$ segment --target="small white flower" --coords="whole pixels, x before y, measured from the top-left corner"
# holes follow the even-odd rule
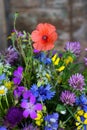
[[[62,114],[66,114],[66,110],[62,111],[59,112]]]
[[[0,86],[0,96],[6,95],[8,89],[4,86]]]

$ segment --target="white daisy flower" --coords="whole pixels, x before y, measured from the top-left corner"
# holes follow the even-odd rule
[[[0,96],[6,95],[8,89],[4,86],[2,86],[4,85],[0,86]]]

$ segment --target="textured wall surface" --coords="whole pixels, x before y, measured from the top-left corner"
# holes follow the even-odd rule
[[[5,13],[3,0],[0,0],[0,50],[7,48],[6,47],[6,32],[7,34],[6,26],[6,22]]]
[[[36,25],[41,22],[46,22],[51,23],[56,26],[58,34],[59,34],[59,39],[57,43],[57,47],[59,48],[63,48],[65,42],[71,40],[75,40],[80,41],[83,48],[86,47],[87,47],[87,42],[86,44],[87,38],[87,0],[4,0],[9,2],[9,7],[7,7],[9,11],[8,16],[8,20],[10,21],[10,25],[12,28],[13,24],[13,16],[15,12],[19,12],[19,17],[17,20],[17,26],[16,24],[17,29],[21,30],[25,30],[31,32],[34,28],[35,30]]]

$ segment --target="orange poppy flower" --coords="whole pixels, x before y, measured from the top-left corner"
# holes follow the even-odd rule
[[[58,36],[57,35],[55,26],[52,25],[47,23],[41,23],[37,25],[36,30],[34,30],[31,34],[32,41],[34,42],[33,46],[35,50],[36,49],[40,51],[51,50],[54,46],[55,41],[56,41]]]

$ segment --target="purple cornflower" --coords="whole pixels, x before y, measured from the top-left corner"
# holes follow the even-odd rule
[[[84,60],[86,67],[87,65],[87,58],[85,57],[84,56]]]
[[[81,49],[80,51],[81,47],[79,42],[67,42],[65,45],[65,50],[68,51],[69,51],[77,56],[79,56]]]
[[[17,69],[17,70],[14,71],[13,76],[14,76],[13,81],[15,85],[19,85],[21,82],[23,75],[22,77],[23,67],[19,66]]]
[[[85,89],[82,87],[85,85],[84,80],[84,76],[81,74],[77,73],[75,74],[70,77],[69,81],[68,81],[70,86],[77,90],[83,91],[81,90]]]
[[[69,91],[66,90],[62,92],[60,98],[60,99],[64,104],[73,106],[73,105],[75,102],[76,97],[75,94]]]
[[[21,108],[17,107],[11,107],[8,111],[6,116],[5,119],[5,125],[10,127],[13,128],[14,127],[22,120],[23,116],[23,112]]]
[[[36,105],[36,99],[29,90],[25,92],[23,96],[25,98],[22,100],[21,107],[24,108],[23,115],[26,119],[30,114],[30,118],[35,119],[37,117],[37,113],[36,112],[40,110],[42,110],[42,104],[38,103]]]
[[[14,91],[14,97],[16,98],[20,98],[21,95],[22,97],[22,95],[26,90],[24,86],[18,86]]]
[[[37,127],[35,127],[31,124],[27,125],[25,125],[25,127],[21,130],[37,130]]]
[[[33,86],[32,84],[31,91],[35,97],[36,97],[37,101],[42,101],[49,100],[54,97],[55,93],[56,92],[51,90],[52,88],[49,84],[45,86],[42,86],[38,87],[38,86],[34,84]]]
[[[5,52],[3,54],[4,58],[4,62],[7,64],[9,64],[13,65],[18,59],[18,54],[16,50],[15,51],[15,47],[14,49],[11,45],[8,49],[7,47],[7,51],[6,49]]]
[[[58,122],[59,114],[57,113],[52,113],[54,114],[47,115],[45,118],[46,126],[45,124],[45,129],[43,130],[57,130],[58,128]]]

